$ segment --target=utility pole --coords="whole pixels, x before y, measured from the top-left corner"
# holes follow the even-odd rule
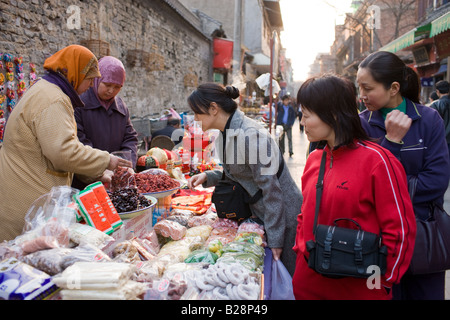
[[[243,9],[243,0],[235,0],[235,9],[234,34],[233,57],[232,82],[240,83],[241,71],[241,53],[242,31]]]

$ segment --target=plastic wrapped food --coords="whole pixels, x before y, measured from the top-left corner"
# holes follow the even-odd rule
[[[90,244],[84,244],[77,247],[71,250],[68,254],[63,256],[61,260],[60,265],[61,269],[64,270],[72,265],[77,262],[102,262],[111,261],[111,258],[105,253],[99,249],[95,246]]]
[[[25,222],[23,230],[23,234],[43,226],[52,218],[56,219],[63,227],[67,227],[76,221],[76,214],[74,208],[70,206],[72,203],[72,198],[79,190],[66,186],[59,186],[57,187],[53,187],[49,193],[43,195],[36,200],[35,201],[25,215]]]
[[[234,240],[236,236],[237,232],[237,229],[232,228],[220,227],[212,230],[210,236],[206,241],[206,245],[208,245],[211,241],[218,240],[224,245]]]
[[[222,248],[223,253],[234,252],[239,252],[243,253],[246,252],[254,254],[259,257],[264,257],[265,253],[265,249],[261,246],[253,243],[247,242],[241,242],[233,241],[223,246],[223,250]]]
[[[180,262],[178,257],[169,253],[159,255],[152,260],[139,262],[135,264],[136,270],[134,274],[132,279],[139,282],[151,282],[154,280],[160,279],[163,275],[168,267],[172,265],[176,264]]]
[[[185,236],[188,237],[193,237],[200,236],[204,242],[205,241],[206,241],[210,235],[212,230],[212,227],[208,225],[200,225],[202,226],[198,226],[187,229]]]
[[[262,245],[263,244],[263,240],[260,234],[253,232],[242,232],[237,234],[235,240],[233,241],[242,242],[246,242],[253,243],[258,245]]]
[[[114,170],[114,174],[111,180],[111,191],[116,191],[116,190],[128,187],[136,187],[136,182],[134,174],[128,168],[122,167],[118,167],[118,168]]]
[[[198,237],[188,237],[181,240],[169,242],[162,247],[159,252],[158,257],[166,254],[171,254],[177,257],[178,262],[183,262],[191,252],[202,247],[204,243],[201,238],[197,236]]]
[[[214,264],[218,258],[218,255],[211,251],[207,249],[200,249],[194,251],[190,253],[186,259],[183,261],[186,263],[196,263],[203,262],[211,264]]]
[[[77,262],[66,269],[60,274],[53,277],[53,282],[57,284],[57,286],[64,289],[87,290],[94,290],[101,289],[105,290],[110,289],[116,289],[122,287],[131,277],[135,271],[135,266],[127,263],[111,262],[104,262],[100,263],[92,262]]]
[[[207,225],[211,226],[214,225],[217,219],[217,214],[213,212],[209,212],[202,215],[194,216],[193,217],[189,219],[188,224],[189,227],[194,227],[203,225]]]
[[[214,229],[219,228],[227,228],[238,229],[238,225],[237,221],[229,219],[223,218],[218,218],[212,226]]]
[[[40,197],[32,204],[25,217],[25,224],[23,229],[23,233],[14,239],[15,244],[21,247],[25,254],[34,252],[40,250],[61,247],[67,247],[69,244],[69,238],[68,231],[69,225],[76,221],[76,214],[74,209],[68,206],[71,202],[71,196],[76,193],[76,190],[66,186],[52,188],[50,192]]]
[[[264,226],[261,220],[257,218],[248,218],[239,224],[238,231],[238,232],[242,232],[246,231],[247,232],[255,232],[261,234],[259,235],[264,235],[265,231]]]
[[[155,231],[156,230],[151,230],[150,232],[144,235],[139,238],[136,238],[136,241],[146,249],[149,253],[153,255],[157,255],[159,253],[160,247],[160,246],[157,235]]]
[[[222,256],[221,255],[223,252],[223,246],[222,242],[218,239],[213,239],[213,240],[209,242],[207,246],[208,250],[214,253],[218,256]]]
[[[112,290],[104,290],[100,289],[96,290],[61,290],[61,296],[63,300],[137,300],[140,296],[144,294],[147,288],[145,284],[140,283],[130,280],[120,287]]]
[[[115,245],[112,254],[114,262],[129,263],[135,263],[141,261],[139,254],[138,248],[131,242],[133,241],[124,241]]]
[[[181,224],[182,226],[187,227],[188,227],[188,223],[194,214],[191,211],[187,210],[174,209],[169,215],[166,219],[168,220],[175,221]]]
[[[177,278],[168,279],[164,278],[159,280],[154,280],[151,287],[147,290],[143,300],[180,300],[181,296],[184,294],[188,287],[187,283],[183,279]]]
[[[14,258],[9,258],[0,262],[0,299],[11,300],[38,300],[43,299],[58,289],[52,281],[51,276],[42,271],[39,270]]]
[[[223,253],[221,257],[216,261],[222,263],[238,263],[242,265],[251,271],[263,271],[263,266],[264,258],[248,252],[226,252],[228,253]]]
[[[88,244],[94,245],[96,247],[101,249],[105,247],[109,243],[114,241],[114,238],[102,232],[91,226],[77,223],[69,225],[69,237],[71,241],[79,245]]]
[[[62,264],[63,258],[71,253],[72,253],[73,249],[67,248],[61,248],[56,248],[37,251],[22,257],[21,261],[30,265],[52,276],[57,274],[63,271]]]
[[[164,219],[158,222],[154,225],[154,229],[156,233],[161,235],[164,237],[169,238],[169,237],[174,240],[178,240],[182,239],[185,235],[187,230],[186,231],[186,227],[183,226],[177,222]]]

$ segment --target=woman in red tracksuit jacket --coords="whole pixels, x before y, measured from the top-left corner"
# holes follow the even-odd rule
[[[297,235],[294,249],[297,253],[296,268],[293,278],[293,286],[296,299],[391,299],[391,285],[398,283],[408,268],[413,252],[416,229],[415,217],[411,201],[409,197],[405,172],[400,162],[386,149],[371,141],[361,126],[358,114],[354,88],[348,81],[335,76],[328,75],[307,80],[299,90],[297,98],[302,107],[303,113],[302,124],[310,142],[322,141],[326,143],[324,149],[316,149],[308,157],[302,178],[302,193],[304,197],[302,212],[298,217]],[[314,239],[313,233],[316,199],[316,186],[321,159],[324,150],[328,152],[323,183],[324,187],[318,220],[318,224],[333,225],[336,218],[349,218],[358,222],[364,231],[381,234],[383,243],[388,249],[386,273],[379,280],[379,285],[366,279],[347,277],[338,279],[325,277],[308,267],[307,260],[309,256],[306,247],[306,242]],[[339,224],[344,227],[351,227],[350,224]]]

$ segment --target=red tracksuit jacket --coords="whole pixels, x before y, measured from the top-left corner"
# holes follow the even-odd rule
[[[330,151],[326,146],[327,159],[324,177],[324,186],[319,216],[318,224],[332,225],[336,218],[350,218],[357,221],[365,231],[382,235],[382,242],[388,248],[387,270],[380,280],[381,285],[379,289],[367,285],[367,279],[349,278],[331,279],[317,273],[307,265],[308,254],[305,243],[313,238],[313,226],[315,211],[317,179],[323,150],[317,150],[311,153],[307,161],[302,178],[302,193],[304,198],[301,213],[298,217],[296,241],[294,248],[297,254],[296,269],[293,278],[294,295],[298,299],[391,299],[390,289],[393,283],[398,283],[408,268],[413,253],[416,230],[416,225],[414,211],[409,197],[405,172],[400,162],[386,149],[372,142],[356,143],[356,148],[343,147]],[[338,224],[349,228],[350,224],[346,225]]]

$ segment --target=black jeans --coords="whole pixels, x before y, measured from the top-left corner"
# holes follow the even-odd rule
[[[282,154],[284,154],[285,150],[285,136],[287,136],[288,142],[289,153],[292,154],[293,154],[292,134],[292,126],[288,126],[283,124],[283,132],[280,138],[280,149]]]

